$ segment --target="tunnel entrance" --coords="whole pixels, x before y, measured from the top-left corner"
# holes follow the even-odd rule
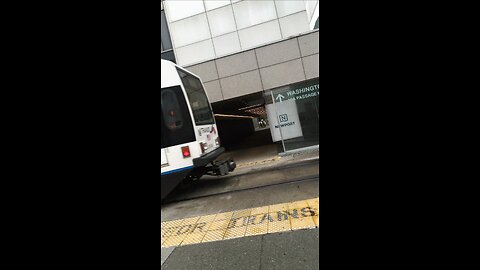
[[[221,145],[226,149],[227,154],[233,155],[238,162],[249,159],[267,159],[276,156],[281,150],[281,144],[273,142],[269,126],[269,122],[265,108],[265,100],[262,92],[211,104],[213,109],[221,141]]]

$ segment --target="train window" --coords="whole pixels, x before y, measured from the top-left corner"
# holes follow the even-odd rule
[[[182,128],[183,124],[183,118],[179,103],[176,97],[174,92],[171,90],[164,90],[161,95],[161,100],[162,104],[164,121],[167,128],[173,131],[177,130]]]
[[[177,69],[180,76],[188,97],[193,114],[195,121],[196,125],[200,125],[215,124],[214,120],[213,113],[211,109],[209,101],[206,95],[200,80],[194,76],[182,71],[183,70]]]
[[[195,141],[194,129],[183,92],[179,86],[167,88],[161,88],[161,147],[163,148],[185,143]]]

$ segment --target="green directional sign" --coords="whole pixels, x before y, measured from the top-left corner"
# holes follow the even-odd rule
[[[288,87],[275,90],[273,95],[276,103],[288,100],[298,100],[311,98],[319,95],[319,83],[318,79],[302,83],[289,86]]]
[[[284,97],[281,93],[279,93],[276,98],[275,98],[277,102],[280,102],[284,100],[285,99],[285,95]]]

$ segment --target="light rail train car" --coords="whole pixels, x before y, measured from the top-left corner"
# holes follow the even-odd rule
[[[212,108],[200,78],[192,73],[169,61],[161,59],[161,66],[161,165],[160,177],[161,185],[161,198],[164,199],[177,185],[186,180],[197,180],[205,174],[214,175],[225,175],[234,170],[236,165],[232,159],[216,160],[225,150],[220,144],[220,139]]]

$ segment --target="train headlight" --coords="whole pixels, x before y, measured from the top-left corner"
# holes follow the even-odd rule
[[[218,136],[215,140],[215,142],[216,146],[220,146],[220,139]]]

